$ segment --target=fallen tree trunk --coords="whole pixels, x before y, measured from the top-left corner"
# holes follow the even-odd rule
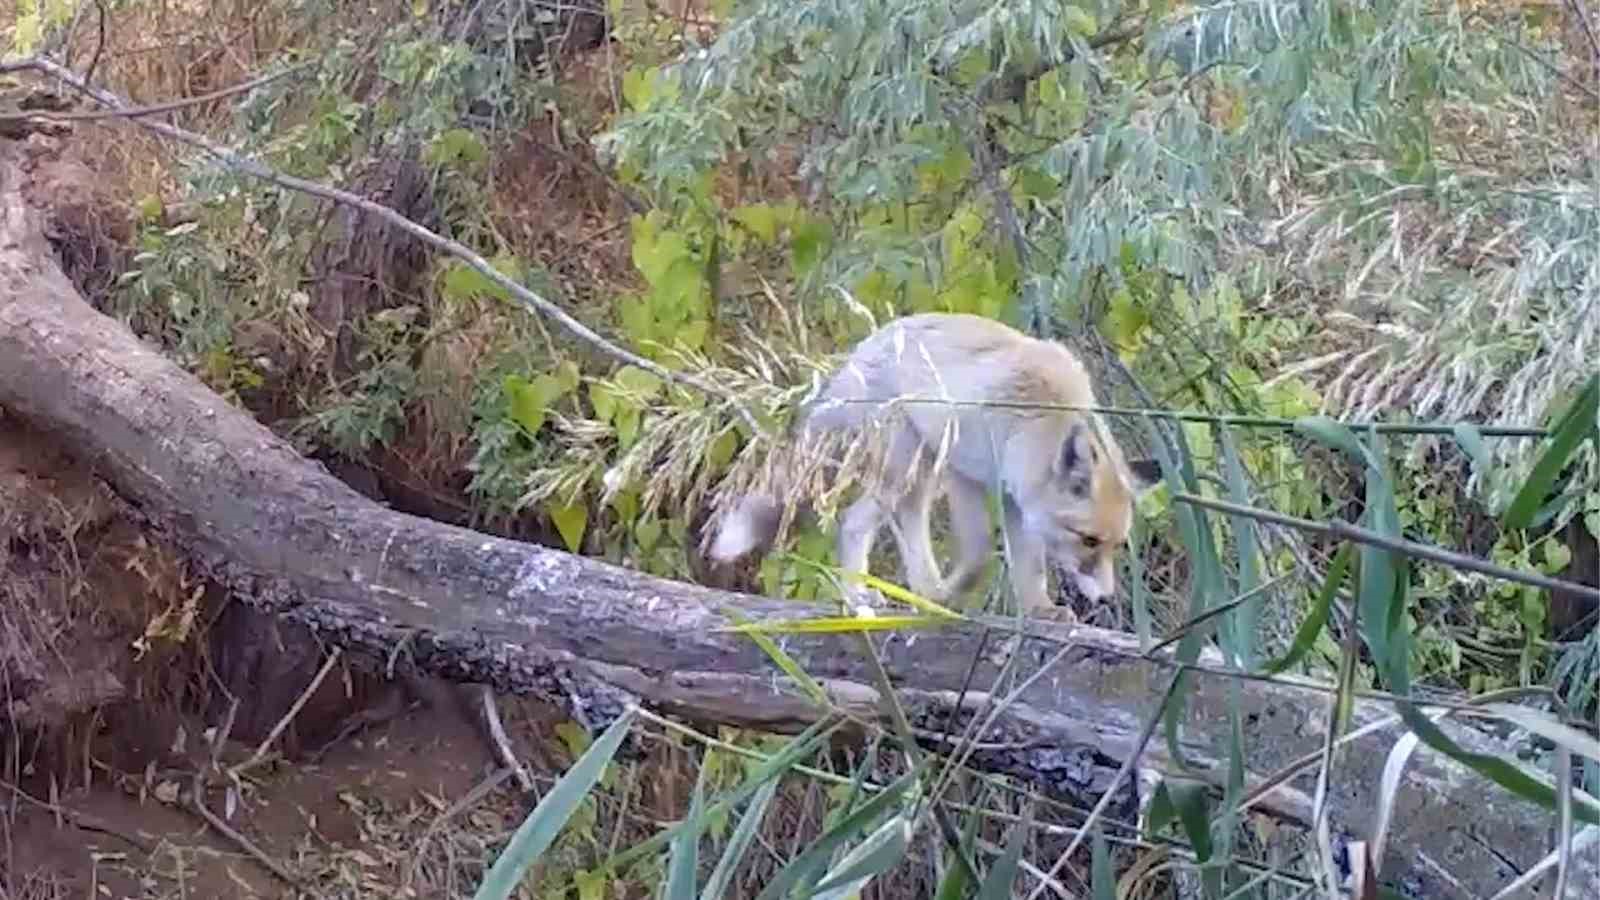
[[[196,566],[248,602],[311,626],[339,645],[387,657],[400,643],[424,671],[554,699],[591,725],[602,726],[632,701],[700,720],[779,730],[798,730],[822,712],[781,683],[779,671],[749,638],[717,630],[731,623],[725,608],[756,620],[793,617],[793,605],[664,580],[597,561],[397,513],[363,498],[83,301],[59,269],[19,188],[21,174],[0,148],[0,404],[60,437],[182,548]],[[1082,801],[1102,791],[1126,758],[1140,750],[1140,737],[1174,671],[1167,658],[1143,659],[1128,635],[1039,624],[1037,636],[1021,638],[979,624],[884,637],[880,653],[914,727],[930,735],[960,733],[972,714],[1009,689],[997,683],[1006,656],[1021,655],[1020,673],[1030,675],[1067,640],[1071,650],[1006,707],[971,763]],[[1384,875],[1438,897],[1441,872],[1486,895],[1547,853],[1550,817],[1447,760],[1423,750],[1410,762],[1396,810]],[[1256,779],[1321,746],[1327,696],[1315,689],[1195,673],[1184,750],[1193,762],[1215,764],[1227,735],[1230,694],[1235,688],[1246,719],[1250,773]],[[1370,837],[1382,764],[1400,730],[1392,725],[1349,744],[1332,775],[1330,810],[1335,832],[1359,841]],[[854,640],[798,634],[782,645],[846,709],[877,717],[879,697]],[[1308,774],[1273,794],[1261,808],[1305,825],[1311,817]],[[1508,753],[1479,734],[1450,726],[1462,743],[1481,752]],[[1143,748],[1145,767],[1172,768],[1163,740]],[[1357,725],[1386,716],[1381,705],[1360,703]],[[1592,858],[1574,885],[1595,884]]]

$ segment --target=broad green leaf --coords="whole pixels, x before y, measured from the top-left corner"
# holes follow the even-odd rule
[[[1079,6],[1071,5],[1064,5],[1061,10],[1062,16],[1068,32],[1077,36],[1086,38],[1094,36],[1098,30],[1098,23],[1093,15]]]
[[[1591,377],[1572,404],[1562,415],[1554,429],[1548,445],[1505,512],[1503,520],[1506,527],[1521,529],[1530,526],[1559,474],[1584,440],[1600,440],[1596,436],[1600,431],[1600,373]]]
[[[791,226],[791,242],[792,264],[795,275],[802,278],[809,274],[826,253],[831,237],[831,230],[827,222],[822,220],[808,220]]]
[[[463,128],[452,128],[441,133],[431,141],[424,155],[425,161],[433,165],[447,165],[460,161],[475,165],[483,162],[487,157],[487,151],[484,144],[473,131]]]
[[[513,894],[525,873],[538,862],[544,851],[549,848],[579,805],[600,778],[631,727],[637,711],[630,708],[611,725],[544,796],[515,832],[485,876],[474,895],[474,900],[504,900]]]
[[[702,296],[707,290],[705,271],[701,263],[692,257],[686,255],[677,257],[664,270],[655,284],[652,296],[652,310],[662,322],[681,323],[705,311],[706,305]]]
[[[616,308],[624,331],[634,342],[642,344],[654,339],[656,330],[654,316],[649,302],[646,298],[635,295],[629,295],[618,299]]]
[[[615,375],[615,381],[632,395],[641,400],[653,399],[661,389],[662,381],[659,376],[635,366],[629,365],[622,368]]]
[[[547,506],[547,512],[570,552],[578,554],[581,550],[582,540],[586,530],[587,518],[587,508],[582,502],[568,504],[551,504]]]
[[[738,449],[739,443],[737,431],[731,429],[724,432],[710,444],[707,454],[707,460],[714,469],[720,469],[728,464],[733,458]]]
[[[599,421],[608,422],[612,421],[620,405],[613,387],[603,382],[590,382],[589,387],[589,400]]]
[[[564,361],[555,368],[554,378],[563,395],[577,390],[581,381],[581,373],[577,364],[571,361]]]
[[[756,203],[735,208],[732,212],[733,219],[762,241],[768,243],[775,243],[778,237],[779,221],[778,210],[766,203]]]

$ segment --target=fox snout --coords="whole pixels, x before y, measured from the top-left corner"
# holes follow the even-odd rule
[[[1089,601],[1100,601],[1111,597],[1116,591],[1116,577],[1111,559],[1107,557],[1099,557],[1076,565],[1071,571],[1072,582],[1077,590]]]

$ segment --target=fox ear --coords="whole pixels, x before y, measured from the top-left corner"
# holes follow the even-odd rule
[[[1137,459],[1128,461],[1128,467],[1133,480],[1135,492],[1142,495],[1160,484],[1163,479],[1163,473],[1158,461],[1153,459]]]
[[[1056,464],[1058,474],[1062,476],[1071,476],[1081,467],[1092,465],[1095,458],[1095,451],[1089,438],[1089,429],[1081,422],[1073,424],[1063,442]]]

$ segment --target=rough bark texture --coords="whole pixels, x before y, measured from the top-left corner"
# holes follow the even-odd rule
[[[18,173],[0,147],[0,404],[61,437],[217,582],[259,607],[306,625],[345,647],[386,657],[402,645],[420,667],[440,675],[553,698],[598,728],[635,701],[700,720],[791,731],[815,719],[818,711],[781,685],[779,671],[751,640],[717,630],[731,623],[725,608],[757,620],[796,616],[793,605],[664,580],[589,559],[397,513],[360,496],[83,301],[54,261],[37,219],[17,191]],[[1129,754],[1173,672],[1165,659],[1142,660],[1131,637],[1088,628],[1037,625],[1038,636],[1021,639],[974,625],[886,637],[880,652],[915,728],[960,733],[972,711],[984,706],[1007,656],[1021,656],[1018,672],[1029,676],[1067,640],[1073,650],[1011,703],[973,762],[1088,804]],[[1486,895],[1547,852],[1551,817],[1425,749],[1407,769],[1383,873],[1422,896],[1449,896],[1438,871]],[[1316,690],[1195,674],[1184,749],[1193,763],[1215,763],[1226,745],[1229,696],[1237,688],[1252,779],[1320,746],[1327,698]],[[1370,838],[1378,779],[1399,730],[1391,728],[1354,743],[1340,758],[1330,787],[1334,832],[1352,840]],[[854,641],[830,636],[793,636],[780,642],[845,708],[874,716],[878,697]],[[1305,822],[1313,782],[1306,775],[1266,804],[1277,815]],[[1510,753],[1485,737],[1448,725],[1464,743],[1485,753]],[[1143,766],[1165,770],[1171,763],[1160,735],[1145,750]],[[1596,896],[1593,858],[1574,880],[1574,896]],[[1356,709],[1357,724],[1385,715],[1387,708],[1362,702]],[[973,689],[959,711],[954,701],[969,678]]]

